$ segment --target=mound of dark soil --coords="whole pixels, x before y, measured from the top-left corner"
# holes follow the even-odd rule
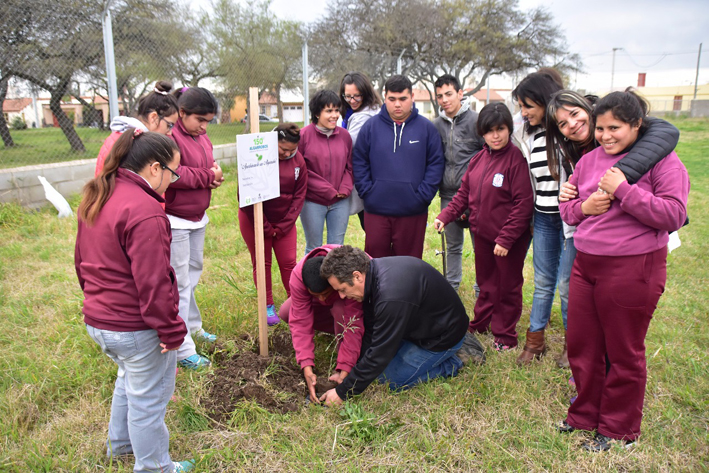
[[[246,400],[253,401],[270,412],[283,413],[295,411],[306,405],[305,398],[307,391],[301,369],[295,364],[295,355],[289,332],[277,332],[269,334],[269,357],[259,357],[257,344],[252,344],[248,335],[235,342],[236,351],[225,350],[225,345],[220,342],[213,346],[211,356],[216,366],[211,375],[210,386],[207,397],[201,401],[212,418],[220,422],[227,422],[240,401]],[[327,377],[320,377],[316,389],[319,395],[334,387],[334,383],[327,381]]]

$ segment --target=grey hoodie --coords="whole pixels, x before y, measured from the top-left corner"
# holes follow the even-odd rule
[[[476,128],[478,113],[470,109],[470,101],[466,96],[462,101],[461,107],[455,117],[449,118],[443,110],[439,110],[439,115],[433,122],[441,137],[444,149],[445,161],[444,175],[439,190],[440,197],[451,199],[456,193],[460,186],[468,165],[472,157],[482,149],[483,140],[477,133]]]

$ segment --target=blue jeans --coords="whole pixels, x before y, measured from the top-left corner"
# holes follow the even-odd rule
[[[380,383],[387,384],[391,390],[405,390],[411,388],[420,383],[439,377],[451,377],[457,375],[458,370],[463,366],[462,361],[456,356],[456,352],[461,348],[464,338],[448,350],[438,352],[427,350],[411,342],[405,340],[401,342],[398,352],[381,375],[377,378]]]
[[[185,322],[188,332],[182,344],[177,353],[177,359],[182,360],[196,354],[196,348],[192,335],[202,329],[202,318],[195,297],[195,289],[200,279],[203,268],[203,258],[206,227],[195,229],[172,229],[171,255],[170,262],[175,272],[179,296],[179,315]]]
[[[344,244],[344,239],[349,219],[349,211],[350,199],[346,198],[340,200],[329,206],[325,206],[306,200],[300,215],[300,218],[306,241],[306,255],[315,248],[322,246],[324,223],[327,222],[327,244],[336,244],[340,245]]]
[[[534,218],[534,230],[532,242],[533,248],[534,288],[533,301],[530,316],[530,332],[537,332],[543,330],[550,319],[552,306],[557,285],[559,290],[563,323],[566,329],[567,323],[568,291],[571,271],[576,254],[573,238],[565,239],[563,233],[563,225],[559,214],[547,214],[535,211]]]
[[[176,351],[161,353],[160,340],[155,330],[148,330],[132,332],[117,332],[99,329],[86,325],[89,335],[118,366],[118,373],[113,394],[107,444],[107,455],[112,456],[132,453],[135,457],[134,472],[173,472],[173,466],[169,453],[169,434],[164,421],[167,405],[174,391],[177,356]]]

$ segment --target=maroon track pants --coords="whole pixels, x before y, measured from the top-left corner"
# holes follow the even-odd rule
[[[474,241],[476,277],[480,292],[474,308],[474,319],[470,322],[469,331],[484,333],[490,328],[497,342],[514,348],[518,344],[516,326],[521,316],[522,308],[523,267],[531,235],[527,229],[510,249],[506,257],[494,256],[495,243],[470,233]]]
[[[366,230],[365,245],[365,252],[374,258],[393,256],[410,256],[422,258],[428,212],[419,215],[402,217],[385,216],[372,214],[365,212],[364,217],[364,222]]]
[[[266,290],[267,305],[273,305],[271,266],[272,266],[272,252],[275,253],[278,263],[282,282],[288,297],[290,297],[290,290],[289,286],[290,276],[296,264],[297,240],[297,229],[294,224],[291,229],[279,239],[268,237],[264,238]],[[254,224],[245,212],[239,210],[239,227],[243,238],[249,250],[252,263],[254,284],[257,285],[257,275],[256,266],[255,247]]]
[[[568,410],[567,422],[576,429],[596,430],[603,435],[617,439],[633,440],[639,437],[647,375],[644,342],[651,318],[665,286],[667,247],[651,253],[632,256],[596,256],[578,251],[572,270],[569,293],[567,342],[569,360],[579,396]],[[610,363],[610,370],[606,373],[606,354]]]

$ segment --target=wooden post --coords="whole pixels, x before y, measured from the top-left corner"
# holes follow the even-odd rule
[[[257,278],[258,323],[259,325],[259,352],[261,356],[268,356],[268,324],[267,326],[265,267],[264,241],[263,224],[263,205],[261,201],[254,205],[254,225]],[[260,133],[258,97],[258,88],[252,87],[249,90],[250,113],[249,118],[251,133]]]

